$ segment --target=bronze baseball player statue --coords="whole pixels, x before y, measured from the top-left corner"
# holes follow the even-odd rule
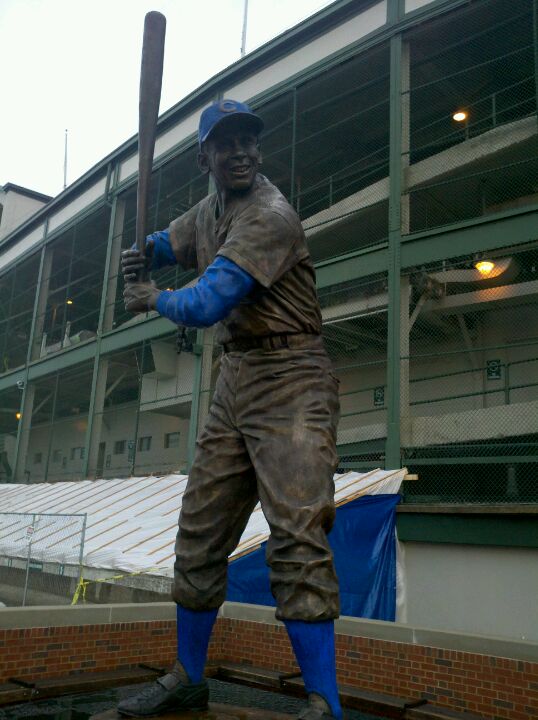
[[[258,498],[271,530],[267,551],[271,588],[277,604],[277,616],[286,626],[309,696],[308,708],[299,716],[304,720],[325,720],[342,718],[335,675],[334,622],[339,613],[338,584],[327,536],[335,516],[333,474],[337,464],[336,431],[339,409],[337,384],[321,338],[321,315],[316,292],[314,272],[299,217],[277,188],[259,173],[261,155],[258,140],[264,122],[244,103],[222,99],[204,110],[199,123],[199,165],[202,172],[212,174],[217,191],[172,222],[169,229],[148,236],[146,255],[133,248],[122,254],[126,309],[133,312],[156,310],[176,324],[203,328],[218,323],[216,338],[223,350],[220,373],[205,428],[201,431],[182,506],[177,537],[173,596],[177,604],[178,658],[173,670],[141,693],[121,702],[117,711],[126,716],[145,717],[173,709],[201,709],[207,707],[208,689],[203,675],[210,635],[219,607],[225,599],[228,557],[237,545]],[[136,282],[139,270],[177,264],[201,273],[195,287],[161,292],[152,282]]]

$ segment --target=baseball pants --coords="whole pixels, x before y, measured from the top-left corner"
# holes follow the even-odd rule
[[[326,534],[332,526],[335,516],[333,475],[337,464],[336,433],[339,412],[338,385],[320,337],[310,336],[300,348],[225,353],[205,426],[198,439],[196,453],[183,500],[175,551],[173,599],[185,608],[204,610],[219,607],[225,599],[228,557],[237,545],[258,499],[271,531],[266,550],[266,559],[270,569],[271,590],[277,602],[277,618],[320,621],[339,617],[338,583]]]

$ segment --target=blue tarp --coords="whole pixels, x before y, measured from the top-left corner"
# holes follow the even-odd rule
[[[336,570],[339,578],[341,601],[341,615],[395,621],[396,599],[396,563],[395,508],[401,498],[399,494],[364,496],[337,508],[335,524],[328,538],[334,553]],[[268,568],[265,563],[265,542],[259,549],[231,563],[229,567],[227,600],[231,601],[274,606],[275,602],[270,592]]]

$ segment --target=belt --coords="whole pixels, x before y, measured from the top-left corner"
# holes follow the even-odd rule
[[[227,343],[222,344],[224,353],[235,352],[245,352],[255,349],[260,349],[268,351],[286,348],[300,348],[306,346],[321,336],[307,333],[295,333],[293,334],[281,334],[266,336],[236,339]]]

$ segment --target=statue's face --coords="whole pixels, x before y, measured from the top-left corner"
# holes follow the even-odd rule
[[[243,120],[230,118],[228,122],[216,127],[203,145],[199,158],[199,163],[203,172],[212,172],[218,190],[228,195],[246,192],[252,187],[261,162],[261,155],[257,136],[253,131],[250,125]]]

